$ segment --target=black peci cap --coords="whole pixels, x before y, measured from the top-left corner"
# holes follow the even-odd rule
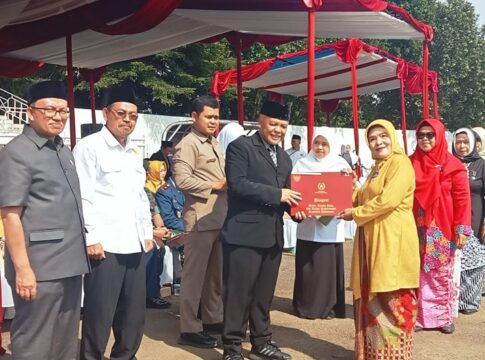
[[[116,102],[126,102],[131,103],[137,105],[137,101],[134,93],[131,86],[125,85],[117,85],[104,90],[102,104],[106,107]]]
[[[265,115],[269,117],[288,121],[289,119],[288,108],[286,105],[281,105],[280,103],[272,101],[265,101],[262,106],[260,112],[260,114]]]
[[[60,81],[54,81],[50,80],[37,83],[30,86],[26,94],[26,98],[29,105],[40,99],[49,98],[54,98],[63,99],[67,101],[67,90],[64,82]]]

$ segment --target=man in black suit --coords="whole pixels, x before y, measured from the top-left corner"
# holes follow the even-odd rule
[[[258,120],[260,130],[251,137],[240,137],[229,145],[226,155],[226,172],[228,187],[228,210],[226,220],[221,234],[223,243],[224,321],[222,338],[224,347],[223,360],[242,360],[241,343],[245,337],[248,320],[250,325],[250,338],[252,345],[250,359],[269,359],[290,360],[291,356],[283,352],[271,342],[270,319],[270,308],[276,284],[284,241],[283,234],[283,213],[301,200],[301,194],[289,189],[292,166],[290,158],[278,145],[284,137],[288,124],[287,108],[275,102],[266,101],[263,105]]]

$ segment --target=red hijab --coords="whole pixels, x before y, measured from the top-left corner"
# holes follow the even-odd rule
[[[410,157],[415,172],[416,180],[415,198],[420,207],[425,210],[425,225],[429,226],[434,218],[437,226],[442,230],[445,236],[449,239],[451,235],[453,224],[449,224],[449,212],[453,210],[443,204],[453,204],[453,200],[448,192],[443,191],[441,181],[459,171],[465,171],[464,165],[450,153],[448,151],[448,146],[445,134],[445,128],[442,122],[436,119],[424,119],[416,126],[416,135],[423,126],[429,126],[434,129],[436,142],[434,148],[429,152],[424,152],[417,146],[416,150]],[[415,215],[416,217],[417,205],[415,201]]]

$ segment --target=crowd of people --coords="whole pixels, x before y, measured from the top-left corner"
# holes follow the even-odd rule
[[[293,298],[294,315],[308,319],[346,318],[343,253],[346,221],[354,221],[358,227],[355,235],[350,284],[354,295],[355,359],[411,359],[413,355],[413,332],[427,329],[449,334],[455,331],[453,320],[459,312],[468,316],[480,310],[485,264],[485,128],[461,128],[454,132],[450,154],[442,121],[424,118],[416,127],[417,148],[412,156],[406,156],[391,122],[381,119],[371,122],[366,130],[366,140],[375,164],[362,184],[355,173],[360,163],[348,144],[325,128],[317,130],[308,154],[300,150],[300,136],[293,135],[291,149],[284,151],[280,146],[289,126],[288,107],[272,101],[264,101],[257,118],[259,129],[248,137],[240,124],[228,124],[219,132],[219,101],[210,95],[194,99],[191,130],[177,145],[163,140],[161,149],[145,161],[130,136],[138,120],[137,98],[129,85],[114,86],[104,91],[102,111],[106,126],[79,141],[72,153],[59,137],[69,117],[65,84],[48,80],[31,86],[28,93],[28,126],[0,152],[0,209],[6,237],[5,276],[12,290],[16,314],[10,327],[13,359],[103,360],[111,330],[115,340],[110,352],[110,359],[134,359],[142,341],[146,308],[167,309],[171,304],[160,296],[160,286],[169,282],[180,287],[180,345],[212,349],[220,344],[216,335],[221,335],[224,360],[243,360],[242,346],[249,324],[250,359],[292,359],[271,340],[270,311],[284,246],[283,217],[302,200],[302,194],[291,189],[290,175],[335,172],[352,177],[352,207],[339,212],[336,216],[310,216],[300,209],[291,218],[298,223]],[[83,310],[80,350],[78,340],[81,306]],[[166,272],[169,280],[160,280]]]

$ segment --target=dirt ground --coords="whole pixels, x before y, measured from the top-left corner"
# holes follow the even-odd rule
[[[294,316],[291,303],[294,274],[294,254],[284,253],[271,314],[273,335],[273,340],[296,360],[316,359],[321,360],[343,359],[348,360],[353,359],[353,326],[351,300],[352,296],[350,291],[346,291],[347,307],[347,319],[305,320]],[[470,316],[461,315],[455,322],[456,330],[453,335],[446,335],[433,331],[415,333],[415,360],[485,360],[485,309],[478,313]],[[145,331],[143,341],[137,356],[138,360],[157,360],[162,359],[179,360],[202,359],[221,359],[222,349],[201,349],[178,346],[177,341],[179,333],[178,326],[178,297],[171,296],[172,308],[168,310],[147,310]],[[348,280],[352,240],[345,243],[346,276]],[[4,347],[9,345],[9,334],[7,330],[3,334]],[[246,356],[251,344],[245,343]],[[2,359],[12,359],[7,353]]]

